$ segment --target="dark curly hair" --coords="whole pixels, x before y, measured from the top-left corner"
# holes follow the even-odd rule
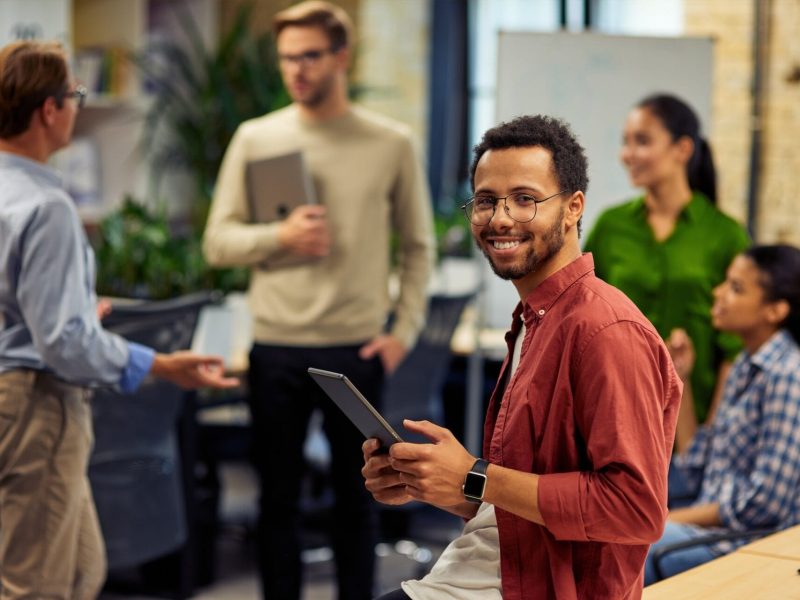
[[[559,189],[571,193],[578,191],[586,192],[588,185],[588,164],[584,149],[579,143],[567,123],[556,118],[542,115],[525,115],[486,130],[482,139],[473,149],[474,157],[470,169],[470,179],[473,190],[475,171],[478,163],[483,154],[489,150],[523,147],[539,146],[550,151],[552,156],[553,172],[557,180]],[[581,220],[578,224],[578,234],[581,234]]]
[[[539,146],[551,152],[554,172],[560,188],[570,193],[578,191],[586,192],[588,186],[587,161],[584,149],[577,141],[569,126],[557,118],[539,115],[533,116],[521,116],[496,126],[486,131],[480,143],[474,147],[474,158],[470,168],[470,178],[474,189],[474,177],[477,164],[485,152],[489,150],[533,146]]]

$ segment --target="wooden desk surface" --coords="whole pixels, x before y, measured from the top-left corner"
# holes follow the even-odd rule
[[[641,597],[645,600],[800,600],[800,576],[798,572],[800,561],[746,553],[737,551],[730,554],[645,588]]]
[[[766,537],[741,547],[738,551],[750,554],[756,554],[794,560],[800,562],[800,524],[793,527]]]

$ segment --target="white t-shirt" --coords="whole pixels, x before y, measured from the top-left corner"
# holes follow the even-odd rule
[[[499,536],[494,506],[484,502],[479,507],[475,516],[466,523],[461,535],[448,545],[429,573],[422,579],[402,582],[401,586],[404,592],[414,600],[502,600]],[[522,342],[525,336],[524,324],[515,342],[509,374],[510,379],[519,364]]]

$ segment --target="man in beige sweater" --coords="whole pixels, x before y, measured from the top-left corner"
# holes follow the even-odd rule
[[[392,372],[414,344],[424,318],[425,294],[434,248],[429,194],[408,133],[404,126],[348,103],[347,75],[351,54],[351,21],[340,8],[325,2],[307,1],[278,13],[273,22],[282,77],[294,104],[241,125],[230,143],[220,173],[204,239],[205,256],[216,266],[247,265],[253,268],[249,293],[254,319],[255,344],[250,354],[250,384],[256,463],[261,479],[261,513],[258,535],[263,592],[266,598],[299,598],[301,574],[298,534],[299,498],[303,468],[303,446],[310,415],[315,408],[322,409],[332,457],[332,480],[336,498],[331,531],[341,599],[371,598],[376,530],[373,503],[361,480],[361,436],[305,373],[310,366],[346,373],[370,400],[378,404],[384,375]],[[320,203],[299,206],[280,222],[253,223],[245,190],[245,167],[248,162],[301,150]],[[395,235],[398,249],[399,294],[393,304],[388,289],[391,241]],[[286,255],[297,257],[287,266]],[[387,329],[389,311],[395,316]]]

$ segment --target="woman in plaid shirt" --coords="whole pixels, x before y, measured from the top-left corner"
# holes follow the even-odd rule
[[[711,425],[698,426],[695,419],[690,385],[685,387],[678,425],[695,431],[691,443],[674,457],[670,475],[670,497],[694,498],[689,506],[671,509],[663,537],[651,548],[645,568],[645,586],[656,579],[652,561],[653,551],[661,546],[723,532],[743,532],[765,528],[785,528],[800,522],[800,333],[800,250],[788,245],[754,246],[735,258],[728,269],[725,281],[714,290],[713,323],[716,328],[738,334],[746,346],[737,358],[727,379],[720,407]],[[659,564],[666,576],[673,575],[729,552],[749,540],[740,539],[697,545],[667,554]],[[694,357],[690,339],[681,331],[675,331],[668,342],[678,372],[685,382],[691,373]]]

